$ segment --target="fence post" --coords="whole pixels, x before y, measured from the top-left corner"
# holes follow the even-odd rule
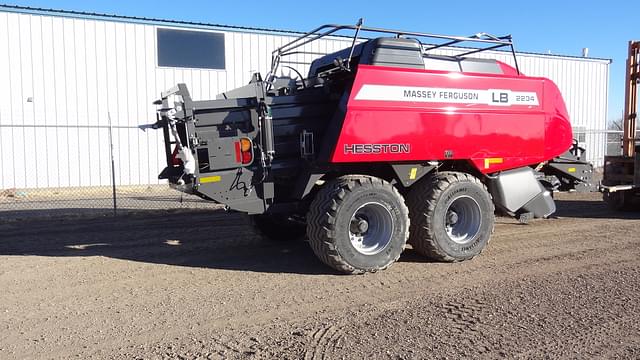
[[[113,213],[115,217],[117,214],[117,204],[116,195],[115,168],[114,153],[113,144],[112,127],[112,123],[110,113],[108,111],[109,131],[110,156],[111,158],[111,177],[112,187],[113,209]]]

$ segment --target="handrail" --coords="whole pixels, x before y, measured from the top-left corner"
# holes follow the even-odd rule
[[[272,62],[269,74],[275,74],[282,57],[295,54],[303,53],[303,51],[293,51],[305,45],[325,37],[333,35],[342,30],[354,30],[354,34],[350,54],[352,54],[359,34],[362,32],[384,34],[392,34],[398,37],[408,36],[440,40],[449,40],[444,42],[432,45],[428,47],[422,47],[423,54],[439,48],[451,46],[465,42],[483,44],[491,44],[491,46],[476,48],[458,55],[457,57],[464,56],[484,51],[492,50],[504,47],[509,47],[514,58],[515,69],[520,73],[517,62],[516,55],[511,35],[500,36],[500,37],[485,33],[479,33],[469,36],[456,36],[397,30],[362,26],[361,18],[358,23],[354,25],[326,24],[318,27],[275,49],[272,53]]]

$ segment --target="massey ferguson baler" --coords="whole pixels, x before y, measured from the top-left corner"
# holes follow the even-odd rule
[[[480,34],[470,37],[457,37],[363,27],[359,25],[323,25],[274,51],[271,71],[263,78],[256,73],[248,85],[220,94],[217,100],[194,101],[183,83],[162,94],[156,127],[164,131],[168,167],[159,175],[177,188],[224,205],[227,209],[248,213],[265,236],[290,239],[306,235],[313,251],[326,264],[344,273],[374,272],[386,268],[398,259],[408,241],[418,253],[437,261],[455,262],[475,258],[486,246],[493,230],[495,208],[522,221],[535,217],[548,217],[556,210],[552,195],[554,181],[538,171],[550,160],[568,151],[572,144],[572,129],[561,93],[550,79],[525,76],[518,70],[511,38]],[[345,30],[354,31],[352,46],[334,53],[316,57],[305,76],[287,65],[288,56],[299,53],[312,42]],[[478,52],[505,47],[514,55],[515,68],[499,61],[471,57]],[[477,44],[477,48],[454,48],[447,57],[439,51],[464,42]],[[364,32],[382,37],[358,38]],[[278,75],[287,67],[294,76]]]

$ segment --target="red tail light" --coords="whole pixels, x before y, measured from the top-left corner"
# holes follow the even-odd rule
[[[246,138],[241,138],[239,141],[235,142],[236,160],[239,163],[243,164],[248,164],[252,162],[253,158],[252,144],[250,139]]]
[[[251,152],[243,152],[242,155],[242,162],[243,164],[247,164],[251,163],[252,159],[252,155]]]
[[[242,156],[241,147],[240,141],[236,141],[238,142],[235,142],[235,153],[236,161],[237,163],[241,163]]]
[[[171,157],[171,165],[174,166],[178,166],[183,164],[182,160],[178,158],[178,146],[176,146],[173,151]]]

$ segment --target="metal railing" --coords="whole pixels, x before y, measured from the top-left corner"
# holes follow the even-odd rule
[[[479,33],[469,36],[456,36],[397,30],[362,26],[363,22],[361,18],[356,25],[327,24],[322,25],[298,37],[274,50],[272,54],[271,68],[268,74],[275,74],[282,61],[283,57],[299,54],[314,54],[300,49],[306,45],[326,37],[334,36],[346,31],[353,31],[351,48],[348,59],[341,59],[344,66],[348,67],[361,33],[369,33],[379,35],[392,35],[396,37],[409,37],[425,40],[434,44],[424,44],[419,40],[422,47],[423,55],[434,50],[459,45],[463,43],[474,44],[476,48],[470,48],[455,56],[455,59],[480,52],[508,47],[513,56],[514,64],[517,72],[520,73],[518,65],[514,46],[511,35],[497,36],[485,33]]]

